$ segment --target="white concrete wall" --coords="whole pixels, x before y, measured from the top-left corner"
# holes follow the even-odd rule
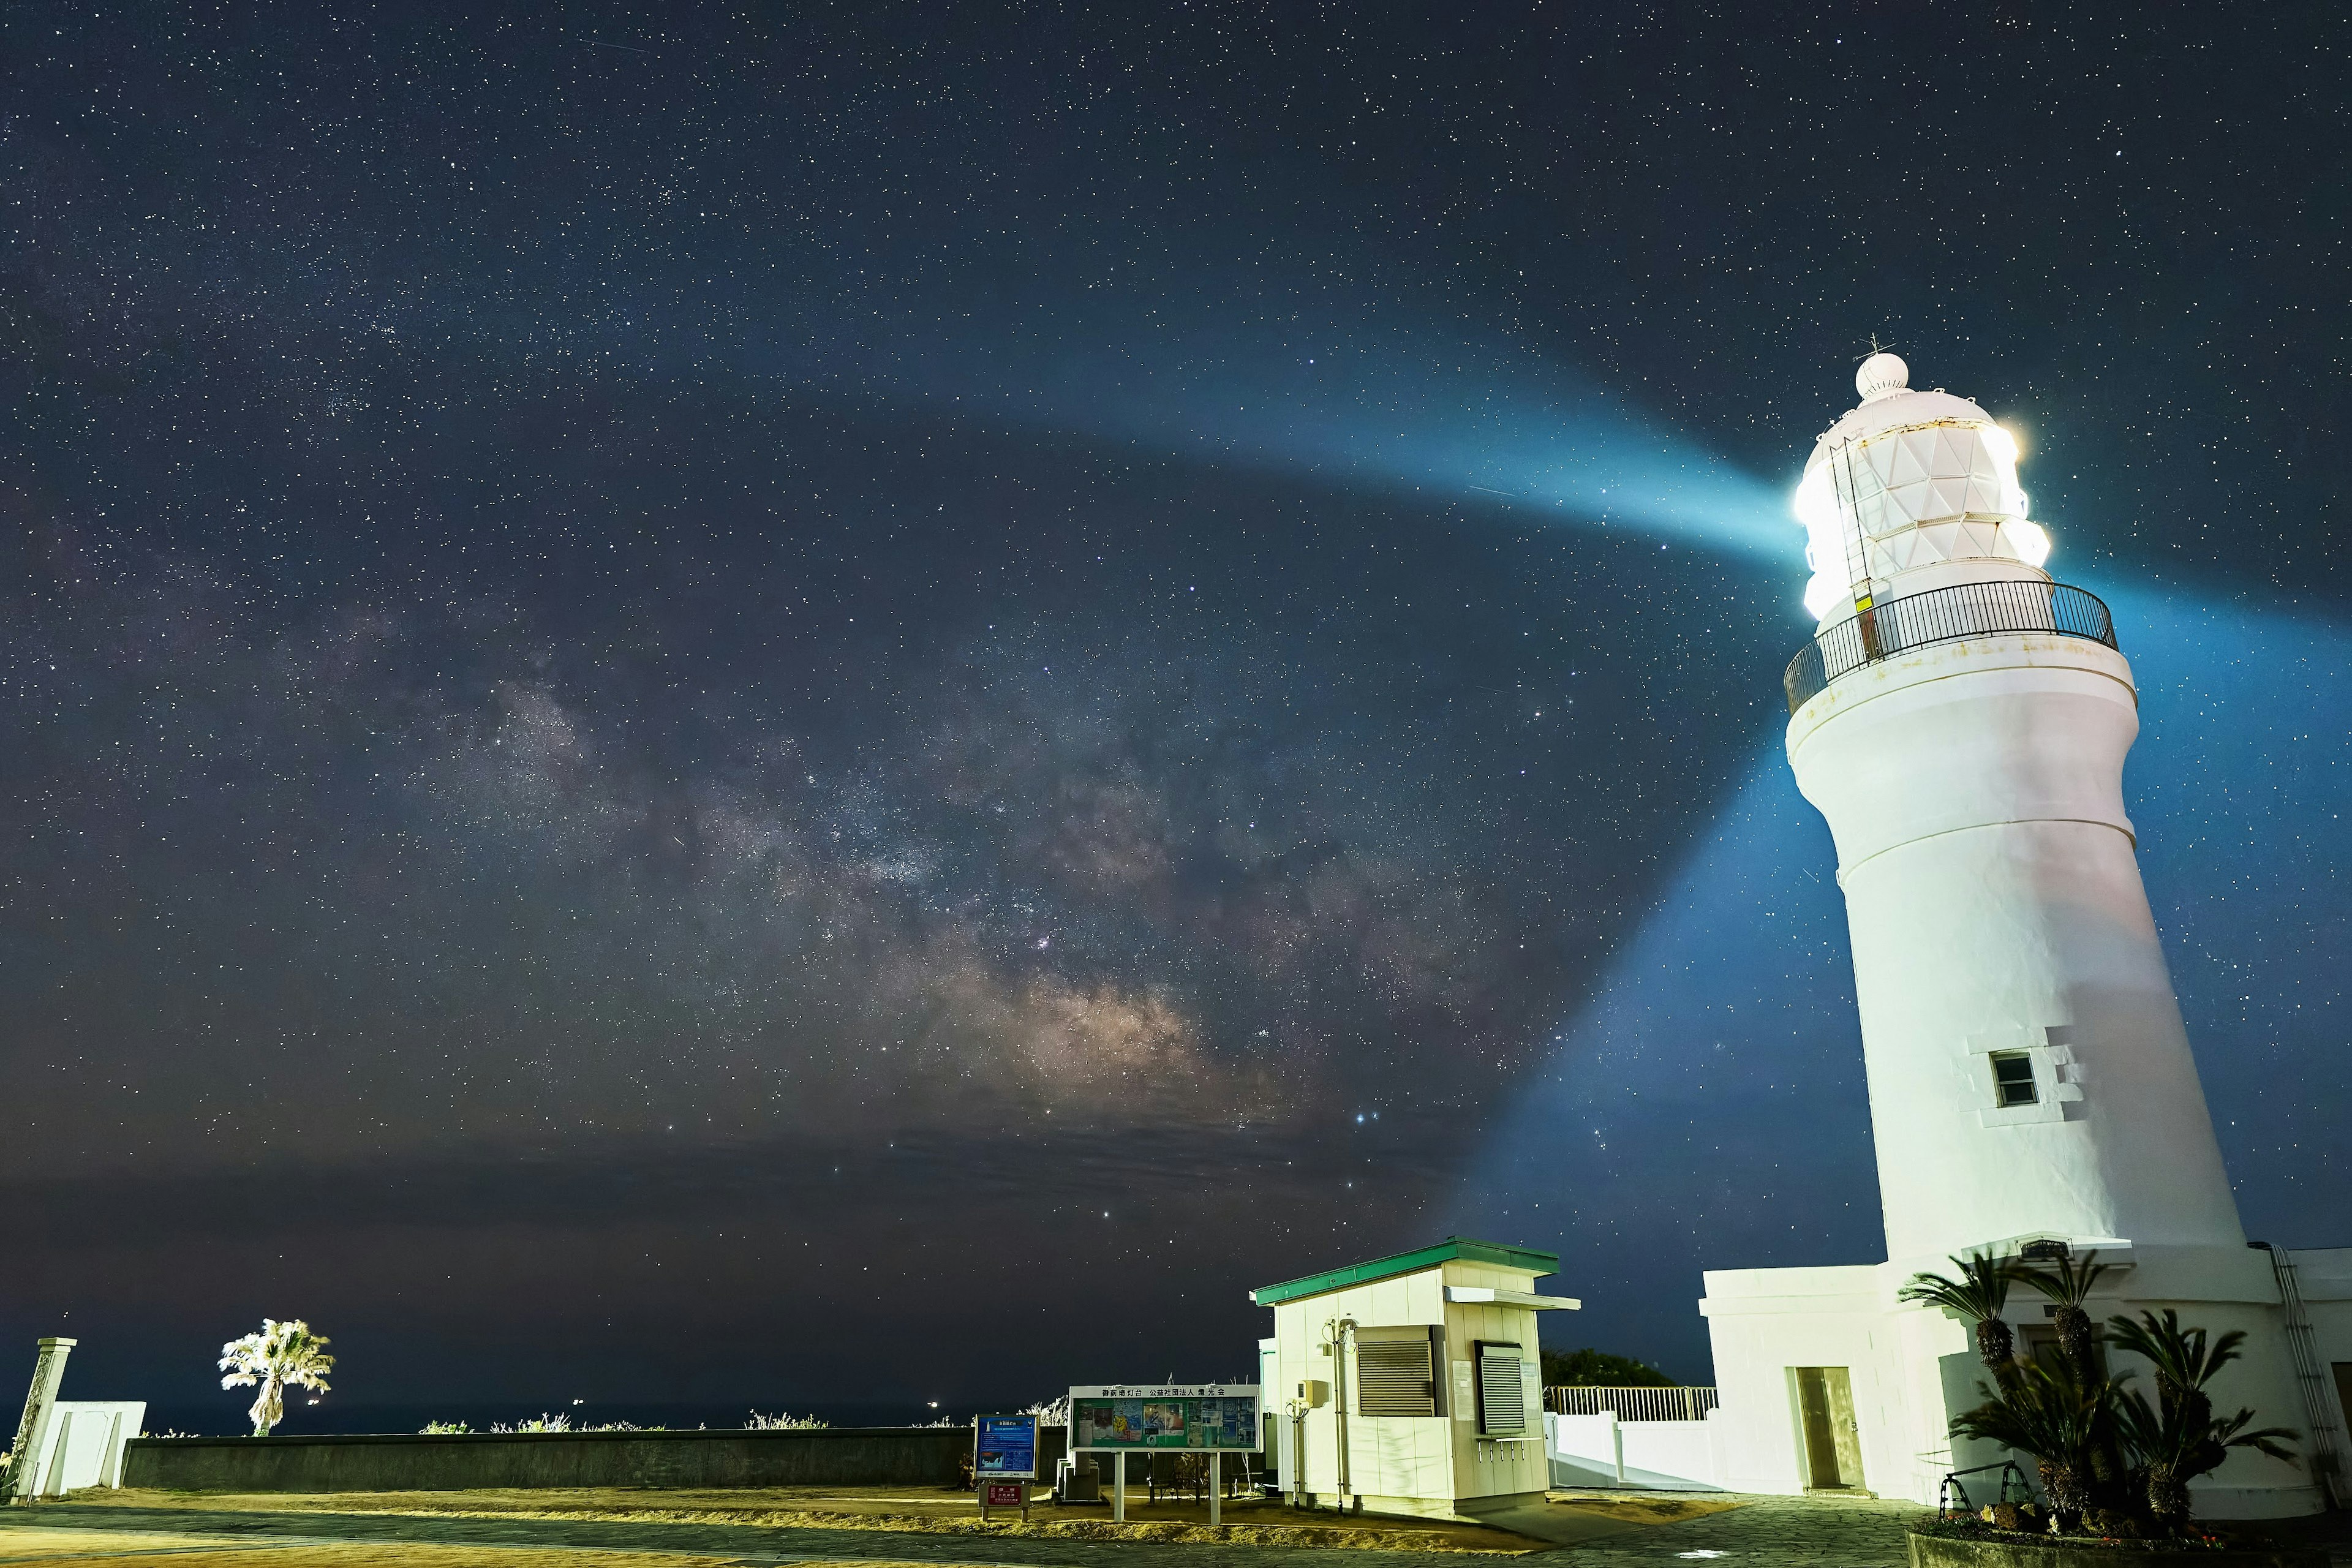
[[[32,1495],[56,1496],[91,1486],[119,1487],[123,1446],[142,1431],[145,1402],[58,1402],[55,1405],[41,1453],[31,1457]]]
[[[1967,1336],[1956,1322],[1913,1309],[1895,1313],[1882,1265],[1838,1268],[1706,1272],[1702,1313],[1707,1317],[1721,1405],[1714,1418],[1723,1436],[1722,1483],[1728,1490],[1778,1494],[1801,1493],[1809,1484],[1793,1369],[1803,1367],[1844,1367],[1851,1386],[1864,1489],[1880,1496],[1935,1499],[1935,1483],[1950,1466],[1940,1389],[1944,1357],[1968,1350]]]
[[[1613,1414],[1545,1416],[1553,1486],[1699,1491],[1722,1490],[1719,1430],[1713,1415],[1702,1421],[1619,1422]]]
[[[2320,1359],[2326,1363],[2352,1363],[2352,1247],[2326,1249],[2294,1249],[2293,1255],[2307,1314],[2314,1328]]]

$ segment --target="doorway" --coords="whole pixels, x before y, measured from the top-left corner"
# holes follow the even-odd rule
[[[1792,1369],[1804,1454],[1808,1490],[1864,1490],[1864,1486],[1849,1370],[1843,1367],[1805,1367]]]

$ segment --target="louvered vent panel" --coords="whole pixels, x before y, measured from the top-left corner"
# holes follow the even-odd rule
[[[1527,1431],[1527,1414],[1522,1384],[1521,1358],[1514,1347],[1480,1347],[1478,1362],[1480,1432],[1492,1436],[1515,1436]]]
[[[1429,1343],[1423,1340],[1416,1342],[1360,1342],[1357,1345],[1357,1379],[1360,1414],[1369,1416],[1428,1416],[1435,1415]]]

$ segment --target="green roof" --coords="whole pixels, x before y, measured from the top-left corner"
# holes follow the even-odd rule
[[[1544,1276],[1559,1272],[1559,1261],[1556,1255],[1459,1237],[1418,1250],[1343,1267],[1308,1277],[1254,1289],[1250,1294],[1254,1303],[1268,1306],[1422,1270],[1452,1259],[1487,1263]]]

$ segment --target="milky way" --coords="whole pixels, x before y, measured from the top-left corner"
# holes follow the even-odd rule
[[[2193,826],[2198,778],[2226,782],[2229,828],[2149,871],[2240,1181],[2292,1194],[2341,1168],[2340,908],[2273,868],[2343,858],[2336,670],[2289,646],[2339,642],[2346,582],[2334,552],[2341,257],[2307,147],[2342,132],[2311,37],[2016,13],[1336,21],[1320,12],[842,16],[759,4],[688,21],[579,9],[349,18],[21,7],[5,20],[5,1196],[31,1243],[0,1289],[0,1331],[79,1333],[79,1387],[215,1424],[207,1351],[261,1315],[310,1317],[345,1357],[333,1409],[592,1397],[613,1410],[793,1405],[887,1416],[1139,1375],[1239,1375],[1263,1323],[1245,1289],[1473,1224],[1561,1252],[1591,1333],[1703,1380],[1696,1268],[1853,1260],[1875,1228],[1842,938],[1801,837],[1755,847],[1804,567],[1783,498],[1872,331],[2016,427],[2060,574],[2112,593],[2180,656],[2143,663],[2158,819]],[[1713,976],[1667,1008],[1626,999],[1633,955],[1663,952]],[[1704,1094],[1675,1063],[1702,1040],[1738,1060]],[[1809,1121],[1803,1175],[1759,1127],[1762,1110]],[[2310,1203],[2247,1196],[2250,1212],[2317,1224]],[[1769,1029],[1698,1014],[1769,997]],[[2217,879],[2267,918],[2218,914]]]

